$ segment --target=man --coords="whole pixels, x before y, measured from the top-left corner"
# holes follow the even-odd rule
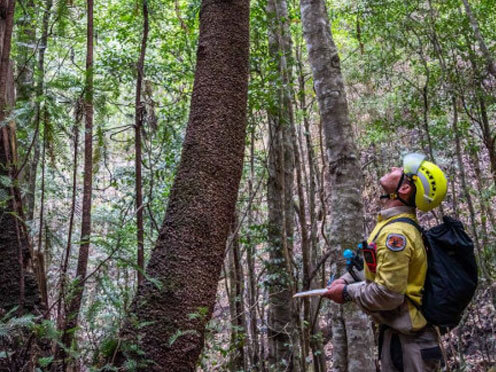
[[[370,255],[364,252],[365,264],[365,281],[357,281],[348,273],[333,282],[329,287],[325,296],[339,303],[353,301],[380,324],[379,351],[382,371],[402,371],[406,372],[435,371],[440,367],[442,356],[434,328],[428,324],[419,309],[421,305],[423,288],[427,269],[427,256],[420,231],[413,225],[405,221],[391,222],[400,218],[407,218],[416,222],[416,208],[426,212],[436,207],[442,202],[447,190],[447,183],[443,172],[434,164],[425,160],[425,156],[420,154],[408,154],[403,161],[403,168],[394,168],[379,180],[385,193],[381,198],[383,208],[378,217],[378,222],[368,239]]]

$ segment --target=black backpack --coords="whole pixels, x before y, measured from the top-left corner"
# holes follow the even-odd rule
[[[403,222],[408,223],[416,227],[422,234],[427,251],[428,266],[420,310],[429,323],[438,326],[444,331],[456,327],[460,321],[463,311],[469,304],[475,292],[478,281],[477,265],[474,254],[474,246],[472,241],[465,231],[461,222],[448,216],[443,216],[443,223],[425,231],[413,220],[409,218],[399,218],[387,223]]]

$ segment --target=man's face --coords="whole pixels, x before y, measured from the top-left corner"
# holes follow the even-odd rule
[[[398,187],[398,181],[399,183],[403,170],[404,169],[397,167],[392,167],[390,172],[386,174],[380,179],[380,183],[385,192],[389,194],[395,192],[397,185]]]

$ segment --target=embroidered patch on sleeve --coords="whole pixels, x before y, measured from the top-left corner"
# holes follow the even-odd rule
[[[386,247],[392,251],[397,252],[401,251],[405,248],[406,244],[406,238],[404,235],[400,234],[388,234],[386,241]]]

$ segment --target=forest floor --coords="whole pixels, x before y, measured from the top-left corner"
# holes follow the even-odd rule
[[[496,293],[496,282],[477,290],[476,296],[462,320],[461,325],[448,334],[443,337],[443,344],[448,357],[448,366],[450,371],[496,372],[496,307],[495,303]]]

